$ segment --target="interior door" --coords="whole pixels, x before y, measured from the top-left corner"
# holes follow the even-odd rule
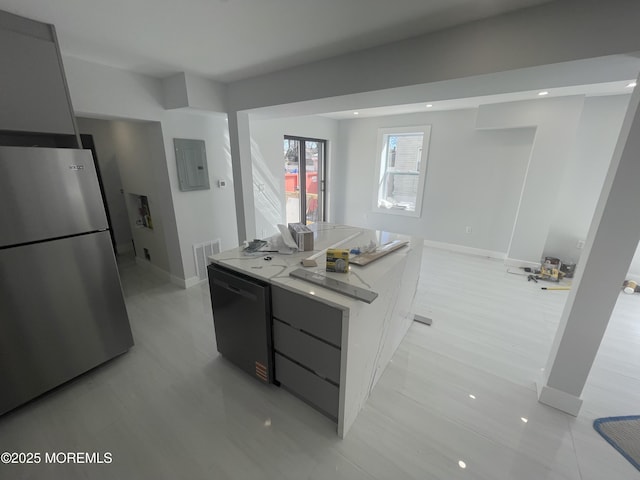
[[[326,220],[325,196],[326,140],[289,136],[284,136],[284,145],[285,187],[286,211],[286,223],[298,223],[309,224]]]

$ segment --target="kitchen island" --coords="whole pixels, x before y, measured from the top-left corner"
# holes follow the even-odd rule
[[[240,247],[209,257],[213,267],[239,273],[246,279],[254,279],[268,288],[269,346],[275,383],[285,388],[337,422],[337,433],[341,438],[346,435],[412,322],[414,301],[420,269],[423,240],[418,238],[342,225],[320,223],[309,226],[314,232],[314,251],[287,255],[275,253],[256,253],[246,256]],[[339,248],[349,248],[368,245],[372,241],[380,246],[399,239],[408,244],[364,266],[350,265],[348,273],[325,272],[325,255],[316,258],[317,267],[303,268],[315,277],[339,282],[345,289],[340,292],[291,276],[291,272],[302,269],[302,260],[349,237],[354,237]],[[378,294],[371,304],[343,294],[354,287]],[[262,366],[256,369],[257,376],[266,379]],[[214,324],[216,313],[216,302],[214,297]]]

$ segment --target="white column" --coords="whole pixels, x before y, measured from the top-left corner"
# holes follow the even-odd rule
[[[583,254],[578,265],[577,274],[563,313],[542,380],[538,385],[539,401],[574,415],[578,414],[582,401],[580,397],[626,275],[640,238],[640,111],[638,107],[640,96],[640,88],[636,88],[630,102],[618,141],[589,232]]]
[[[253,183],[251,149],[251,142],[248,113],[231,111],[228,115],[228,125],[233,175],[237,220],[238,240],[241,244],[245,240],[251,240],[255,238],[255,215],[253,191]]]

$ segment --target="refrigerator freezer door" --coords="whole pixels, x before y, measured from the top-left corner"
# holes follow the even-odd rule
[[[94,164],[90,151],[86,150],[43,148],[9,147],[1,146],[0,151],[0,247],[8,246],[92,231],[103,230],[108,227]]]
[[[128,350],[133,345],[133,341],[108,231],[0,250],[0,415],[17,406]]]

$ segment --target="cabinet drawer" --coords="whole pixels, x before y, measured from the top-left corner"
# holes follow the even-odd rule
[[[276,379],[285,387],[336,421],[338,414],[338,409],[339,389],[334,385],[322,379],[311,372],[296,364],[276,353],[275,356],[275,373]]]
[[[336,346],[341,347],[342,311],[298,294],[290,292],[278,287],[272,287],[272,308],[273,316],[287,323],[300,330],[307,332]]]
[[[273,321],[273,343],[275,350],[279,352],[312,370],[319,376],[330,380],[336,383],[340,382],[340,350],[311,336],[293,328],[288,325],[277,320]]]

